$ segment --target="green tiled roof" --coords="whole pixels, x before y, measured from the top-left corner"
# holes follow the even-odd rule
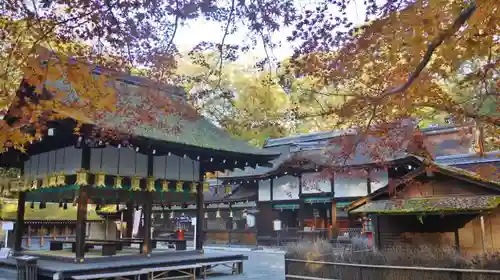
[[[84,65],[81,69],[93,71],[96,76],[110,73],[113,78],[107,85],[116,92],[116,109],[127,108],[124,112],[119,114],[112,112],[106,113],[97,117],[78,115],[79,112],[65,111],[65,108],[57,108],[61,113],[69,117],[73,117],[81,121],[90,121],[99,126],[108,126],[117,130],[137,136],[174,143],[209,149],[242,154],[271,156],[278,155],[274,152],[253,147],[243,141],[232,138],[229,134],[198,114],[192,106],[187,102],[185,92],[181,87],[170,85],[162,85],[141,77],[128,75],[108,69],[98,68],[94,65],[90,65],[78,62]],[[47,79],[44,83],[69,94],[60,101],[64,103],[78,101],[79,93],[64,79],[52,81]],[[138,113],[147,110],[148,117],[152,116],[155,121],[143,121],[145,117]],[[43,57],[39,57],[41,65]]]
[[[372,201],[354,210],[350,211],[350,213],[365,213],[388,214],[408,214],[423,213],[472,212],[493,209],[499,206],[500,202],[500,196],[461,196],[439,197],[431,197],[419,198],[384,200]]]

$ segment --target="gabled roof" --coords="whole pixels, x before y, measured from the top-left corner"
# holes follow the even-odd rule
[[[440,164],[456,166],[471,164],[495,163],[500,163],[500,151],[493,151],[487,153],[484,155],[480,155],[477,153],[462,154],[454,155],[442,156],[436,157],[435,162]]]
[[[360,213],[391,214],[420,213],[446,213],[469,212],[483,211],[493,209],[498,207],[500,203],[500,196],[490,195],[480,195],[478,196],[463,196],[441,197],[420,198],[398,199],[371,201],[351,211],[352,214]]]
[[[273,167],[258,167],[254,169],[247,168],[243,170],[237,170],[219,178],[229,180],[237,180],[260,179],[279,174],[280,168],[299,162],[302,170],[335,166],[342,166],[359,167],[376,163],[388,163],[400,160],[406,158],[411,153],[415,154],[421,152],[426,155],[427,151],[419,151],[415,144],[407,140],[401,146],[399,150],[393,150],[389,145],[385,145],[382,149],[378,149],[376,155],[370,154],[372,149],[368,145],[377,146],[375,137],[369,137],[361,143],[357,145],[355,152],[344,159],[339,159],[339,156],[332,157],[332,155],[337,155],[340,150],[340,146],[335,144],[334,140],[345,136],[354,137],[356,134],[356,128],[351,129],[331,131],[305,134],[267,140],[264,149],[270,149],[281,150],[281,155],[272,162]],[[426,128],[421,129],[416,127],[415,123],[411,119],[403,120],[401,127],[397,131],[404,131],[408,132],[417,130],[422,132],[424,136],[438,135],[458,132],[466,129],[470,129],[470,126],[457,127],[452,125]],[[438,151],[444,150],[458,143],[454,140],[446,140],[439,143],[439,147],[433,147]],[[333,158],[339,162],[332,161]],[[304,166],[304,162],[309,163]]]
[[[77,61],[80,66],[79,71],[92,71],[94,78],[107,76],[106,87],[111,92],[116,92],[116,112],[101,112],[93,115],[87,112],[78,112],[67,110],[61,106],[56,107],[57,112],[68,117],[88,124],[111,128],[134,136],[163,141],[171,143],[244,155],[256,155],[271,159],[278,155],[275,152],[254,147],[241,140],[235,139],[226,132],[198,114],[191,105],[187,102],[184,90],[177,86],[159,84],[141,77],[133,76],[107,69],[83,62]],[[62,92],[67,92],[66,98],[62,98],[60,102],[73,104],[79,102],[81,94],[64,78],[59,80],[42,80],[30,78],[31,73],[26,71],[24,81],[30,85],[44,88],[48,86]],[[53,67],[44,59],[53,60],[71,59],[60,54],[54,55],[45,53],[42,48],[39,56],[33,63],[43,65],[47,68]],[[143,110],[148,110],[141,115],[128,113]],[[147,117],[154,119],[153,123],[143,120]],[[47,93],[49,98],[53,98],[52,93]],[[95,82],[89,80],[90,84]]]
[[[421,175],[426,173],[429,170],[462,180],[466,181],[475,185],[489,189],[496,193],[497,193],[500,198],[500,182],[485,178],[476,173],[463,169],[444,165],[416,156],[411,156],[422,163],[422,164],[419,168],[407,174],[395,182],[393,188],[396,189],[400,186]],[[365,204],[369,203],[374,199],[382,195],[388,194],[389,189],[387,184],[386,186],[381,188],[365,197],[359,199],[346,206],[346,210],[350,212]]]

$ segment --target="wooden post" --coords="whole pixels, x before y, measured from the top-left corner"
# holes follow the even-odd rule
[[[31,246],[31,227],[32,226],[28,225],[27,236],[27,242],[26,244],[29,249]]]
[[[299,227],[302,231],[304,229],[305,223],[305,209],[304,204],[305,206],[304,199],[302,196],[302,177],[303,176],[299,175],[299,204],[300,206],[298,212],[299,210]]]
[[[337,209],[335,195],[335,182],[334,177],[333,175],[331,179],[330,177],[331,191],[331,199],[332,199],[330,212],[331,224],[331,232],[332,238],[336,238],[338,233],[337,226]]]
[[[43,247],[44,246],[44,242],[45,228],[44,230],[43,226],[41,226],[40,233],[40,247]]]
[[[104,229],[105,227],[104,232],[104,239],[107,240],[108,238],[108,217],[109,216],[105,215],[105,224]]]
[[[85,255],[85,246],[86,228],[86,224],[88,201],[88,196],[89,186],[80,186],[80,190],[78,199],[77,210],[76,233],[75,231],[76,237],[75,236],[76,244],[76,262],[83,262]]]
[[[233,226],[232,207],[231,203],[229,203],[228,206],[229,211],[228,214],[228,221],[227,225],[228,229],[228,244],[231,245],[232,239]]]
[[[460,249],[459,234],[459,229],[457,228],[454,232],[455,246],[457,253],[460,253]]]
[[[124,218],[124,220],[127,226],[125,232],[124,236],[130,238],[132,237],[133,228],[134,216],[134,203],[131,201],[130,201],[126,203],[126,208]]]
[[[143,207],[143,212],[144,230],[143,235],[144,241],[142,250],[142,254],[146,255],[150,254],[152,250],[151,233],[151,226],[152,204],[152,192],[146,191],[144,195],[145,199]],[[148,154],[147,163],[147,173],[148,177],[153,176],[154,166],[154,157],[151,150]]]
[[[204,220],[204,197],[203,188],[204,174],[204,170],[201,160],[199,163],[199,181],[197,185],[196,200],[196,230],[195,234],[196,236],[196,240],[195,249],[201,251],[203,250],[204,236],[204,226],[203,228]]]
[[[15,234],[14,249],[14,253],[16,256],[22,254],[22,241],[24,230],[24,218],[25,210],[26,196],[26,192],[20,192],[19,195],[18,199],[17,212],[16,218],[17,218],[15,226]]]
[[[56,240],[56,236],[57,228],[55,224],[53,227],[53,229],[52,240]]]
[[[483,253],[486,253],[487,248],[486,239],[485,228],[484,217],[482,214],[480,217],[481,230],[482,246]]]
[[[84,186],[80,186],[77,207],[77,216],[75,238],[76,245],[75,249],[75,262],[83,262],[85,255],[86,222],[87,216],[88,200],[89,196],[90,186],[86,185]],[[85,143],[82,147],[82,161],[81,165],[82,169],[86,170],[90,170],[91,150]]]
[[[331,214],[332,232],[332,236],[333,234],[335,238],[338,229],[337,228],[337,209],[336,202],[335,198],[333,198],[331,204]]]

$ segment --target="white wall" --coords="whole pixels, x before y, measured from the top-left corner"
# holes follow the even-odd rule
[[[329,179],[325,179],[324,177],[321,177],[319,172],[314,172],[316,173],[308,173],[302,174],[302,193],[306,194],[317,193],[327,192],[331,192],[331,183]]]
[[[379,170],[371,170],[370,174],[371,184],[371,191],[373,192],[381,188],[386,186],[388,183],[388,172],[385,170],[381,169]]]
[[[66,148],[31,156],[29,160],[24,163],[24,171],[26,175],[32,178],[43,178],[56,172],[56,173],[63,172],[67,174],[73,174],[81,168],[81,164],[82,154],[81,149],[77,149],[73,147],[68,147]]]
[[[270,196],[271,192],[270,191],[270,180],[262,180],[264,181],[259,181],[258,192],[258,201],[270,201],[271,197]]]
[[[126,147],[118,148],[108,146],[108,147],[100,149],[91,149],[90,171],[95,173],[102,172],[112,175],[118,174],[124,176],[136,176],[147,177],[147,156],[136,152]],[[82,150],[71,147],[32,156],[29,160],[24,163],[25,174],[31,177],[43,178],[56,172],[58,173],[62,171],[66,174],[74,174],[81,169]],[[154,157],[154,177],[158,179],[164,179],[188,181],[199,180],[199,162],[188,158],[173,155],[169,156],[158,156]],[[117,160],[120,159],[120,164]]]
[[[274,179],[273,186],[273,200],[288,200],[299,199],[299,179],[296,177],[288,175]]]
[[[199,180],[199,162],[188,158],[179,157],[179,156],[172,155],[170,156],[154,156],[154,170],[153,175],[155,178],[164,179],[177,180],[188,181]]]
[[[366,178],[361,178],[357,175],[351,175],[347,173],[341,172],[335,172],[334,177],[334,185],[335,197],[354,197],[363,196],[367,195],[367,182]]]

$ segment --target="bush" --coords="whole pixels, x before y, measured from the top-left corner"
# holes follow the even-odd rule
[[[395,266],[470,269],[483,269],[500,270],[500,252],[477,255],[467,260],[456,252],[453,247],[418,246],[396,246],[390,249],[381,251],[361,250],[367,247],[363,239],[353,240],[352,250],[347,251],[337,250],[326,241],[306,242],[299,242],[288,247],[286,258],[291,259],[299,259],[311,261],[324,261],[338,263]],[[388,268],[375,268],[355,266],[316,264],[291,261],[286,264],[288,274],[299,275],[330,279],[372,279],[377,280],[398,279],[424,279],[428,280],[439,279],[457,279],[457,272],[435,271],[403,270]],[[461,274],[462,280],[471,279],[500,279],[500,274]]]

